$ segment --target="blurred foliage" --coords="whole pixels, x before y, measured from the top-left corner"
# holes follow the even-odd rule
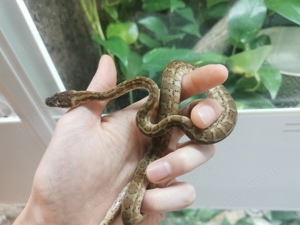
[[[161,225],[180,225],[178,224],[201,225],[209,224],[218,225],[300,225],[300,216],[299,212],[289,211],[258,211],[256,210],[254,214],[250,211],[229,211],[210,209],[205,209],[197,210],[191,209],[187,209],[176,212],[167,213],[164,220],[158,224]]]
[[[259,31],[264,28],[279,26],[300,25],[299,13],[300,1],[296,0],[275,1],[271,0],[182,0],[144,0],[140,1],[134,0],[81,0],[81,4],[86,16],[95,45],[95,49],[99,52],[99,56],[105,53],[113,56],[117,67],[120,81],[139,75],[147,76],[159,83],[162,71],[168,62],[176,59],[188,61],[198,66],[214,63],[224,64],[230,71],[229,78],[225,84],[233,96],[239,108],[273,108],[272,99],[276,98],[282,83],[282,78],[280,72],[266,60],[273,46],[268,35],[259,35]],[[211,28],[216,22],[228,14],[228,37],[226,49],[222,52],[195,53],[191,50],[195,45]]]

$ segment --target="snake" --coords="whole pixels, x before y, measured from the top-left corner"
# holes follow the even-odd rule
[[[183,131],[192,141],[203,144],[214,144],[226,138],[233,130],[237,121],[237,109],[234,101],[232,97],[223,85],[219,85],[203,93],[208,97],[214,99],[219,103],[222,108],[222,112],[218,119],[205,129],[201,129],[194,125],[189,117],[192,107],[200,101],[194,101],[189,103],[180,110],[179,109],[182,77],[199,67],[184,61],[175,60],[167,64],[162,74],[161,89],[158,86],[152,79],[142,76],[137,76],[120,83],[113,88],[109,90],[101,92],[69,90],[57,93],[45,100],[46,105],[53,107],[72,108],[91,101],[95,101],[112,100],[130,91],[137,89],[144,89],[148,91],[148,99],[139,109],[136,116],[136,123],[140,131],[147,136],[151,137],[151,143],[143,157],[139,162],[134,172],[132,180],[123,188],[119,195],[108,210],[106,215],[99,225],[109,225],[119,213],[121,211],[122,220],[124,225],[139,225],[144,219],[146,214],[141,213],[140,209],[145,192],[151,185],[146,175],[146,168],[152,162],[163,156],[167,149],[171,138],[173,128],[177,127]],[[155,123],[151,122],[151,116],[157,114]]]

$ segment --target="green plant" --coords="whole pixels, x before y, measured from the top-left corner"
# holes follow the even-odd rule
[[[222,225],[262,225],[260,224],[269,225],[300,225],[300,216],[298,212],[292,211],[257,211],[255,212],[238,210],[240,211],[232,211],[209,209],[201,209],[197,210],[193,209],[186,209],[177,212],[167,213],[165,219],[158,224],[163,225],[179,225],[183,224],[196,225],[203,225],[207,224]]]
[[[200,66],[212,63],[220,63],[226,65],[230,72],[229,78],[225,84],[234,97],[239,108],[274,108],[272,101],[276,96],[281,85],[282,79],[280,72],[266,60],[272,48],[269,36],[258,34],[265,27],[279,26],[278,19],[285,25],[300,25],[300,18],[297,10],[300,6],[300,2],[296,0],[287,0],[283,1],[275,0],[240,0],[236,1],[228,0],[146,0],[139,1],[135,0],[104,0],[96,2],[96,0],[81,0],[81,4],[87,18],[93,39],[100,54],[107,53],[114,57],[118,72],[120,81],[139,75],[147,76],[159,83],[162,70],[168,62],[176,59],[188,61]],[[228,12],[228,23],[224,28],[228,35],[225,40],[226,47],[216,52],[209,52],[195,53],[192,49],[200,39],[209,32],[217,21],[226,16]],[[134,97],[130,96],[130,102]]]

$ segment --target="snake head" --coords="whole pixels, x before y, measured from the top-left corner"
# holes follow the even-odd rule
[[[45,104],[48,106],[53,107],[57,107],[66,108],[73,107],[73,104],[71,100],[73,91],[63,91],[65,92],[60,92],[53,95],[54,96],[49,97],[45,100]]]

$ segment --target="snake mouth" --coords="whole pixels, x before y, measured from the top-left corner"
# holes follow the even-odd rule
[[[54,107],[59,106],[57,99],[56,100],[55,96],[51,97],[46,98],[45,103],[47,106]]]
[[[54,107],[68,108],[73,107],[73,104],[71,100],[69,94],[73,91],[65,91],[63,92],[57,93],[50,97],[46,98],[45,103],[47,106]]]
[[[45,103],[47,106],[54,107],[70,107],[67,103],[66,105],[66,101],[61,97],[60,96],[58,93],[54,94],[53,96],[46,98]]]

